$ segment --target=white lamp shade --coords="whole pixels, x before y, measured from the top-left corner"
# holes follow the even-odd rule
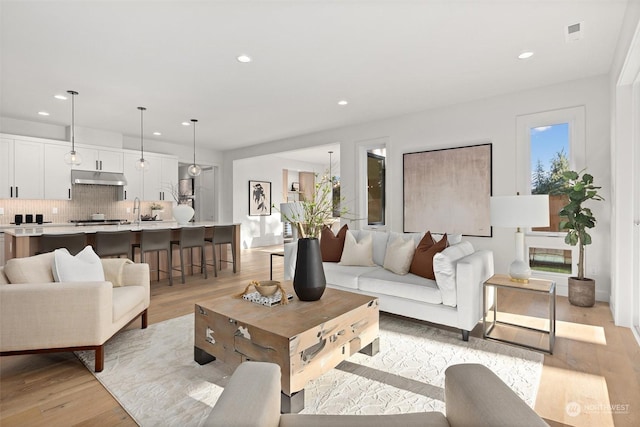
[[[542,227],[549,226],[550,222],[549,213],[549,199],[548,195],[519,195],[515,196],[501,196],[491,197],[490,202],[491,225],[502,227]]]

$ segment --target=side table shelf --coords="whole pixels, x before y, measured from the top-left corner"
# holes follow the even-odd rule
[[[553,354],[553,347],[555,342],[556,322],[556,285],[554,281],[541,279],[529,279],[529,283],[523,283],[511,281],[508,275],[500,274],[496,274],[483,283],[483,338],[499,341]],[[497,320],[498,304],[498,288],[502,288],[516,290],[524,292],[542,294],[548,295],[549,301],[549,329],[539,329],[519,324]],[[538,347],[501,338],[492,335],[497,324],[507,325],[516,328],[538,332],[548,335],[548,348]],[[493,304],[491,304],[487,296],[492,287],[495,290]],[[494,317],[488,321],[487,314],[491,310]]]

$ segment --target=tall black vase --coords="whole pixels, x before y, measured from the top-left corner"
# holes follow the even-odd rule
[[[295,292],[299,299],[303,301],[315,301],[320,299],[326,287],[326,281],[322,263],[322,259],[319,242],[318,238],[303,238],[298,240],[297,254],[297,258],[293,283]]]

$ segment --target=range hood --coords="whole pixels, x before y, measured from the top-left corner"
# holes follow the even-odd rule
[[[72,184],[99,185],[118,186],[120,187],[128,185],[126,179],[122,173],[104,172],[93,171],[71,170],[71,180]]]

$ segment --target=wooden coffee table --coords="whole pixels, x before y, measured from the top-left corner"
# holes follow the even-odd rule
[[[299,412],[304,408],[304,388],[307,382],[334,368],[342,361],[359,351],[373,357],[379,350],[379,313],[378,298],[370,296],[327,288],[319,301],[305,302],[297,299],[290,283],[284,283],[284,288],[295,296],[288,304],[269,307],[229,296],[208,300],[195,305],[194,360],[202,365],[217,359],[234,367],[247,360],[271,362],[279,365],[282,373],[282,413]]]

